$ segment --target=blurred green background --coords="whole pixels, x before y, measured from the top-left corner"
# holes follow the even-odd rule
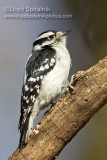
[[[70,76],[80,70],[85,70],[95,64],[101,59],[107,55],[107,0],[89,0],[58,0],[51,1],[49,0],[38,0],[40,1],[32,0],[21,0],[17,1],[13,0],[8,1],[6,0],[1,0],[0,3],[0,160],[7,160],[8,158],[18,146],[19,136],[18,127],[18,122],[20,114],[20,98],[21,90],[23,79],[23,75],[25,63],[27,58],[32,50],[32,44],[35,38],[42,32],[50,29],[54,29],[60,31],[65,31],[73,28],[73,32],[68,36],[68,40],[67,47],[70,52],[72,60],[73,65],[70,72]],[[107,160],[107,110],[106,106],[101,109],[64,149],[58,157],[57,160]],[[33,7],[47,7],[47,6],[51,8],[51,12],[47,13],[46,12],[43,14],[61,14],[59,15],[68,14],[72,14],[72,19],[27,19],[23,20],[19,19],[7,19],[3,16],[7,15],[4,7],[12,7],[12,6],[21,8],[26,6]],[[35,124],[40,121],[45,111],[44,109],[36,119]]]

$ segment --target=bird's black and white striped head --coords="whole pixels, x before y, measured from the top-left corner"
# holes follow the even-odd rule
[[[44,48],[46,46],[51,46],[51,47],[55,45],[66,45],[66,38],[67,34],[71,31],[63,32],[58,31],[60,32],[54,31],[50,31],[52,30],[44,32],[41,34],[40,34],[34,42],[33,45],[33,50],[35,51],[36,50],[40,50]]]

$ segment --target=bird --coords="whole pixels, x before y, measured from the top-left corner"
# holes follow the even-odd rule
[[[33,127],[33,123],[40,111],[42,109],[46,107],[50,104],[62,93],[66,90],[66,87],[68,83],[68,78],[70,69],[72,65],[71,58],[68,50],[66,46],[67,36],[71,31],[71,30],[65,32],[52,30],[48,30],[40,34],[36,39],[33,44],[33,48],[31,53],[27,60],[25,67],[24,79],[23,81],[21,97],[21,106],[19,123],[18,128],[20,131],[19,149],[22,149],[24,146],[28,141],[32,132]]]

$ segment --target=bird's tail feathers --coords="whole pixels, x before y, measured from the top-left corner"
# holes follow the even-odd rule
[[[32,131],[33,125],[33,120],[31,116],[31,112],[29,112],[29,115],[28,115],[25,123],[22,129],[20,137],[19,146],[20,151],[27,142],[28,141]]]

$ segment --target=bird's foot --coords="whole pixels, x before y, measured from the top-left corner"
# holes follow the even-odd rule
[[[71,80],[68,84],[68,88],[72,90],[76,90],[74,88],[74,83],[75,75],[74,73],[71,77]]]
[[[36,125],[35,129],[32,130],[32,133],[37,134],[39,133],[39,129],[38,131],[40,125]]]
[[[62,86],[64,89],[65,87],[65,90],[66,92],[70,90],[72,91],[76,90],[74,88],[74,83],[75,75],[74,73],[71,77],[71,81],[69,82],[68,80],[67,84]]]

